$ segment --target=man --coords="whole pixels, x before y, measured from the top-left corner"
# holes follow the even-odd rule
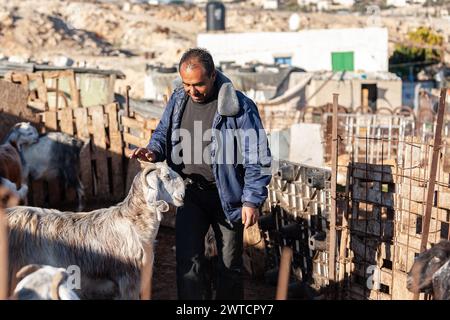
[[[181,175],[186,180],[186,190],[184,206],[178,209],[176,219],[176,250],[178,299],[211,299],[208,273],[205,267],[204,240],[210,226],[214,229],[218,250],[218,275],[216,281],[216,299],[243,299],[242,269],[243,237],[243,229],[252,225],[257,221],[259,208],[267,197],[267,185],[271,179],[270,169],[271,160],[266,138],[256,105],[242,93],[234,89],[230,81],[221,73],[215,69],[212,57],[205,49],[194,48],[184,53],[179,64],[182,86],[175,89],[147,148],[137,148],[130,157],[148,161],[167,161],[168,165]]]

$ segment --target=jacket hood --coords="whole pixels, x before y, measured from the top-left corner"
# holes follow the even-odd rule
[[[222,116],[234,116],[238,114],[240,108],[238,98],[234,87],[230,79],[223,74],[223,73],[216,69],[216,83],[219,89],[218,94],[218,113]],[[174,82],[174,86],[176,87],[175,91],[182,90],[184,93],[182,82],[179,76]]]

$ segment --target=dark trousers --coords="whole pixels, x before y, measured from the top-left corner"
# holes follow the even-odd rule
[[[243,247],[243,226],[241,221],[234,223],[227,221],[221,205],[217,189],[207,190],[202,190],[195,186],[187,185],[183,207],[178,208],[176,219],[176,262],[178,299],[186,300],[193,299],[200,300],[211,299],[211,284],[215,280],[216,290],[216,299],[243,299],[243,286],[242,273],[243,263],[242,259]],[[212,280],[211,270],[205,258],[205,237],[211,224],[215,234],[218,252],[216,279]]]

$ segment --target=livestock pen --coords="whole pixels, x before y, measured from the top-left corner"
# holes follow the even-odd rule
[[[373,114],[364,113],[363,107],[355,113],[339,105],[337,95],[334,102],[317,110],[312,108],[294,113],[293,122],[318,122],[322,124],[324,156],[328,167],[317,167],[281,160],[269,186],[269,195],[257,226],[247,230],[244,236],[245,245],[244,260],[245,267],[253,277],[265,276],[268,282],[276,283],[283,247],[292,247],[291,273],[288,298],[327,299],[398,299],[429,298],[422,294],[416,297],[406,289],[406,278],[415,256],[432,243],[449,238],[450,180],[448,137],[448,122],[445,116],[446,93],[443,89],[438,117],[431,123],[422,123],[406,108]],[[126,156],[133,147],[146,145],[158,122],[158,118],[148,118],[121,108],[116,102],[89,106],[61,103],[25,114],[41,124],[40,132],[61,131],[87,142],[81,152],[81,176],[88,202],[97,206],[105,206],[123,199],[139,167],[138,162],[130,162]],[[71,208],[75,202],[75,192],[63,188],[61,181],[34,181],[30,187],[29,205],[62,208]],[[3,84],[17,91],[17,96],[8,98],[26,105],[36,91],[26,89],[24,84]],[[163,221],[163,225],[174,227],[174,214]],[[270,122],[271,112],[262,116]]]
[[[450,240],[449,226],[450,220],[449,210],[450,176],[448,161],[448,103],[446,99],[447,89],[442,89],[438,113],[434,122],[417,126],[413,115],[367,114],[338,113],[337,96],[334,103],[333,113],[322,113],[325,158],[331,170],[282,161],[269,187],[269,199],[260,226],[265,238],[269,269],[266,275],[277,274],[282,247],[288,246],[293,249],[291,292],[293,296],[300,291],[300,298],[336,299],[429,299],[428,295],[411,293],[407,289],[407,274],[418,254],[441,240]]]

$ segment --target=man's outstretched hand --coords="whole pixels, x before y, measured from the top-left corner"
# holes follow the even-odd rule
[[[129,156],[129,158],[132,159],[134,158],[142,161],[149,162],[155,162],[156,158],[156,156],[152,151],[147,149],[148,148],[136,148]]]
[[[242,225],[243,223],[246,230],[249,227],[254,225],[257,221],[259,216],[259,212],[258,208],[255,208],[244,206],[242,208]]]

